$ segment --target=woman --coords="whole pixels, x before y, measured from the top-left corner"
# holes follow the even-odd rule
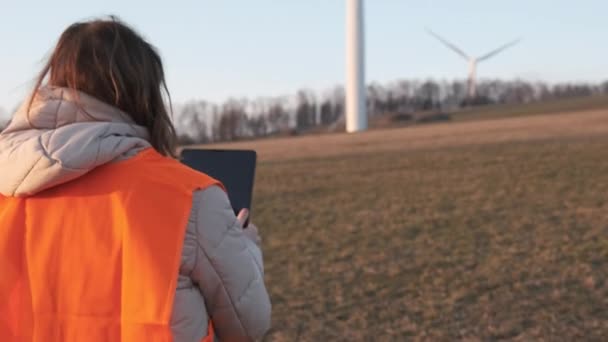
[[[123,23],[113,18],[73,24],[61,36],[48,62],[41,72],[31,97],[14,115],[10,124],[0,135],[0,337],[1,341],[211,341],[215,339],[232,341],[260,339],[269,328],[271,306],[263,279],[263,265],[257,229],[254,225],[242,228],[248,214],[244,210],[236,218],[221,183],[184,166],[173,159],[176,135],[165,106],[163,91],[167,91],[161,59],[153,47]]]

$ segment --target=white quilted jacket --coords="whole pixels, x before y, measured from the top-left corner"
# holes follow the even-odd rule
[[[176,342],[197,342],[207,334],[207,322],[211,316],[219,340],[240,341],[260,339],[270,327],[271,304],[264,283],[262,254],[255,235],[248,234],[239,226],[226,194],[219,188],[213,187],[206,190],[195,192],[182,255],[171,325]],[[87,95],[60,88],[41,88],[31,108],[29,120],[23,107],[16,113],[8,127],[0,134],[0,194],[7,196],[27,196],[81,177],[100,165],[126,159],[149,147],[146,129],[136,125],[122,112]]]

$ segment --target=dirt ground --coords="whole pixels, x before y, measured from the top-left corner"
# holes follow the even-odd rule
[[[313,136],[210,146],[214,148],[255,148],[260,158],[252,216],[262,233],[266,266],[266,281],[273,301],[273,327],[266,341],[398,341],[409,340],[452,341],[535,340],[558,341],[605,340],[608,335],[608,110],[483,121],[452,123],[362,133]]]

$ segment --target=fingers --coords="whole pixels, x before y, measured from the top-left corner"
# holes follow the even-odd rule
[[[247,209],[241,209],[237,217],[237,221],[239,221],[240,226],[243,227],[244,227],[245,223],[247,220],[249,216],[249,210]]]
[[[259,232],[257,226],[256,226],[252,223],[250,222],[247,227],[246,229],[251,231],[255,233],[256,234],[260,233]]]
[[[256,226],[250,223],[247,229],[244,229],[243,232],[245,236],[259,246],[261,246],[261,242],[262,240],[260,235]]]

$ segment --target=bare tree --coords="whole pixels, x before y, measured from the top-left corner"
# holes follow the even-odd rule
[[[404,113],[410,112],[414,112],[414,104],[413,99],[415,95],[415,84],[407,80],[401,80],[394,86],[394,91],[397,96],[396,111]]]
[[[320,109],[321,121],[321,125],[326,125],[331,123],[335,120],[334,116],[333,107],[330,99],[325,99],[322,103]]]
[[[212,113],[212,117],[210,126],[211,128],[210,137],[211,135],[211,140],[215,142],[221,140],[220,131],[220,127],[221,115],[220,110],[218,106],[214,106]]]
[[[445,85],[446,89],[446,95],[444,99],[444,106],[448,108],[455,107],[459,107],[462,101],[467,95],[467,87],[465,82],[459,81],[453,81]]]
[[[250,102],[247,110],[248,118],[247,122],[249,131],[253,137],[260,137],[269,134],[270,128],[270,124],[268,120],[268,112],[271,105],[271,100],[266,98],[259,98],[255,100]]]
[[[417,95],[420,100],[422,110],[428,110],[432,109],[437,108],[440,100],[440,90],[439,86],[436,82],[432,80],[428,80],[421,85],[417,90]]]
[[[253,137],[262,137],[267,135],[268,133],[268,123],[266,117],[263,115],[257,115],[259,116],[249,117],[247,120],[248,125],[250,130]]]
[[[245,107],[245,101],[241,100],[231,99],[222,105],[222,108],[219,115],[218,129],[219,141],[233,141],[245,137],[247,122],[247,117]]]
[[[374,83],[370,85],[366,88],[367,109],[368,113],[372,116],[377,115],[382,113],[379,109],[381,101],[381,97],[382,89],[381,85],[377,84],[378,83]],[[324,106],[322,104],[321,108]]]
[[[310,91],[300,90],[297,94],[296,121],[296,127],[298,131],[303,131],[308,129],[314,126],[316,121],[316,100],[314,94]]]
[[[270,105],[267,112],[266,119],[268,123],[268,128],[270,133],[286,132],[289,128],[289,116],[285,107],[284,103],[279,99],[275,99]]]
[[[601,86],[601,90],[602,94],[608,95],[608,81],[604,81],[606,82],[603,82]]]
[[[209,127],[206,120],[211,116],[211,110],[213,105],[205,101],[198,101],[196,102],[190,102],[183,106],[178,114],[177,127],[179,139],[182,144],[196,143],[200,144],[210,142],[210,136]]]
[[[333,89],[332,96],[332,108],[333,117],[331,121],[334,123],[341,118],[343,118],[345,114],[345,90],[343,86],[338,86]]]

